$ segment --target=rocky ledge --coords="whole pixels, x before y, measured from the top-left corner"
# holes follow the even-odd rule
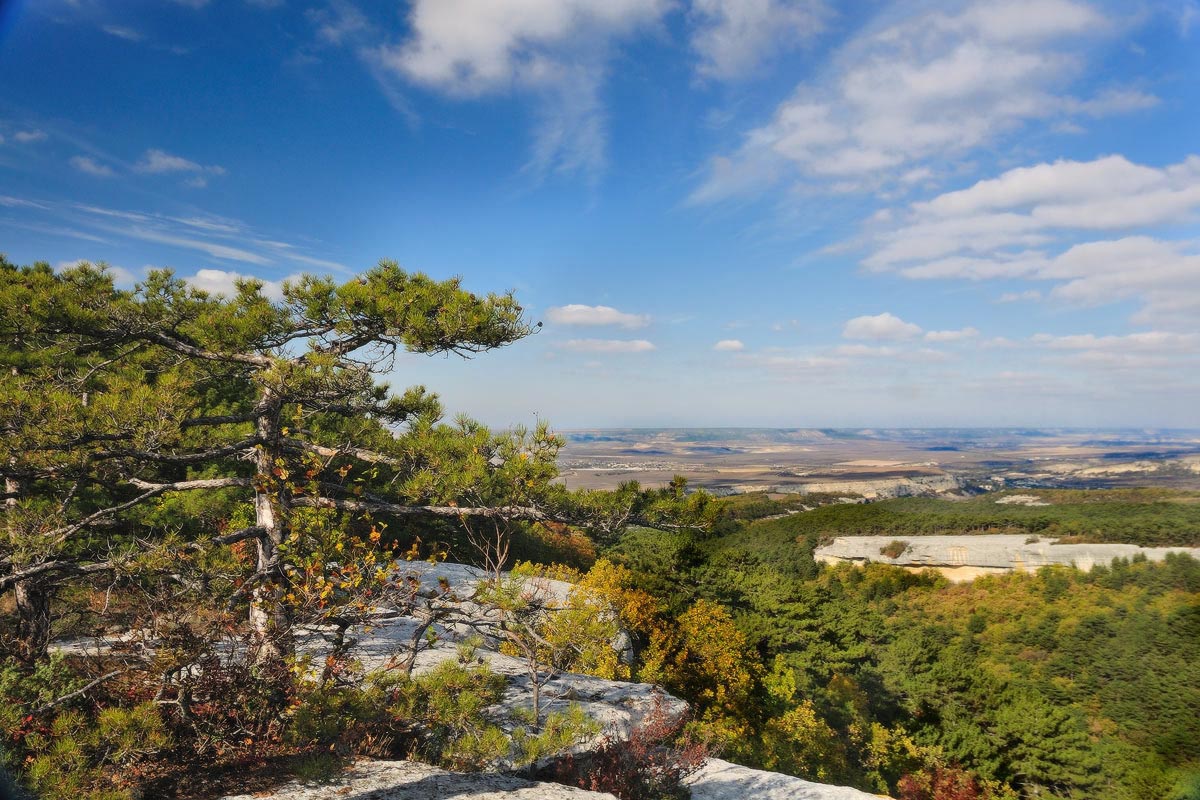
[[[363,761],[358,762],[330,782],[315,784],[294,782],[281,786],[272,794],[228,796],[222,800],[250,800],[269,796],[275,800],[606,800],[616,800],[612,794],[594,792],[552,783],[530,781],[513,776],[490,773],[452,773],[424,764],[406,761]],[[717,759],[711,759],[687,781],[693,800],[879,800],[879,796],[846,787],[830,786],[775,773],[754,770]]]

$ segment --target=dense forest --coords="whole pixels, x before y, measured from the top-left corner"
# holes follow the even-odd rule
[[[1125,490],[1117,492],[1044,492],[1054,507],[1014,508],[987,499],[905,499],[858,505],[833,505],[780,518],[744,519],[780,513],[777,501],[750,496],[733,499],[715,537],[632,529],[606,555],[631,570],[631,582],[661,600],[668,615],[680,620],[698,608],[710,609],[729,623],[730,685],[701,688],[677,675],[673,686],[704,708],[702,719],[732,732],[725,743],[726,756],[772,769],[911,798],[1030,797],[1173,798],[1200,797],[1200,562],[1182,554],[1158,563],[1120,560],[1085,573],[1067,567],[991,577],[954,587],[932,571],[916,574],[883,564],[831,567],[813,562],[813,549],[827,535],[954,533],[989,530],[1071,533],[1112,541],[1194,544],[1200,528],[1200,509],[1191,493]]]
[[[343,285],[310,276],[288,284],[277,302],[246,280],[232,298],[198,292],[164,270],[123,291],[102,267],[19,267],[0,259],[0,470],[5,478],[0,564],[0,758],[19,783],[46,798],[206,797],[263,787],[292,775],[319,779],[356,755],[418,758],[458,769],[543,767],[557,778],[641,798],[680,796],[679,778],[698,753],[910,800],[993,798],[1200,798],[1200,563],[1186,556],[1116,562],[1087,572],[1057,567],[951,586],[941,576],[882,565],[829,567],[813,561],[817,543],[833,535],[1016,532],[1094,541],[1195,545],[1200,535],[1198,495],[1150,490],[1040,493],[1050,506],[999,505],[991,498],[840,503],[834,498],[775,499],[755,494],[717,500],[679,480],[653,491],[629,483],[612,492],[570,491],[554,480],[561,439],[548,429],[492,431],[467,418],[447,422],[436,396],[419,386],[396,394],[386,382],[399,352],[472,356],[514,343],[536,330],[511,295],[473,295],[457,281],[435,281],[386,262]],[[546,715],[536,701],[539,681],[563,670],[658,684],[692,704],[686,726],[664,725],[636,759],[614,742],[569,769],[546,758],[598,732],[574,711]],[[413,660],[450,623],[470,626],[528,665],[534,703],[513,719],[494,718],[505,680],[469,655],[417,673]],[[409,643],[382,671],[364,670],[354,643],[382,607],[422,621]],[[486,612],[467,619],[447,588],[424,591],[404,566],[414,560],[459,561],[483,567],[487,578],[467,601]],[[532,575],[572,581],[567,605],[544,605],[522,588]],[[318,662],[297,643],[300,629],[322,631],[329,653]],[[634,658],[620,659],[611,642],[626,636]]]

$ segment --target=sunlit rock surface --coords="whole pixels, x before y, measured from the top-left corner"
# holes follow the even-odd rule
[[[1174,547],[1142,547],[1130,544],[1057,544],[1055,539],[1023,534],[983,534],[978,535],[882,536],[856,536],[836,537],[831,543],[817,548],[814,555],[817,560],[827,563],[849,562],[856,563],[874,562],[892,564],[908,568],[937,568],[952,580],[970,580],[985,574],[1035,570],[1048,565],[1071,565],[1086,571],[1097,565],[1107,565],[1115,558],[1129,558],[1140,554],[1153,561],[1161,561],[1170,553],[1185,553],[1200,559],[1200,548]],[[894,558],[881,554],[894,541],[904,542],[908,549]]]
[[[778,773],[755,770],[718,759],[709,759],[699,771],[688,778],[686,782],[691,790],[692,800],[877,800],[881,796],[846,787],[816,783]]]
[[[332,781],[316,785],[293,782],[280,787],[269,795],[262,794],[228,796],[222,800],[252,800],[266,796],[282,800],[580,800],[615,800],[612,794],[592,792],[556,784],[529,781],[505,775],[482,773],[466,774],[448,772],[428,765],[406,761],[360,761]]]

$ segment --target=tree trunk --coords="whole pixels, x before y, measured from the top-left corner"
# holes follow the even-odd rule
[[[14,583],[17,618],[17,655],[19,660],[26,664],[32,664],[45,656],[50,637],[50,612],[51,593],[44,580],[34,577]],[[18,502],[17,496],[22,490],[21,482],[7,475],[4,480],[5,493],[10,496],[4,500],[5,512],[10,515],[15,512]],[[11,516],[7,522],[10,527],[10,534],[15,541],[11,528],[13,524]]]
[[[50,638],[50,588],[35,577],[14,584],[14,588],[18,621],[18,659],[27,664],[33,664],[45,656]]]
[[[251,595],[250,622],[258,641],[257,661],[261,664],[278,662],[292,654],[293,648],[290,611],[283,597],[283,568],[278,547],[286,538],[288,500],[287,478],[277,473],[282,455],[280,417],[282,403],[268,391],[259,405],[260,413],[256,422],[257,432],[263,441],[256,453],[255,501],[256,523],[264,531],[257,538],[256,578],[259,582]]]

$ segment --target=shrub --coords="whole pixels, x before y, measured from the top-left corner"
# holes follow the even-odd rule
[[[911,549],[911,545],[907,542],[902,540],[894,540],[880,549],[880,554],[889,558],[894,559],[898,558]]]
[[[683,734],[685,715],[672,715],[664,707],[662,694],[656,693],[653,707],[643,722],[632,730],[628,739],[622,739],[611,733],[605,735],[594,750],[580,754],[569,754],[557,762],[547,775],[555,781],[594,791],[611,793],[622,800],[664,800],[668,798],[686,798],[690,794],[683,780],[701,767],[709,754],[707,745]]]

